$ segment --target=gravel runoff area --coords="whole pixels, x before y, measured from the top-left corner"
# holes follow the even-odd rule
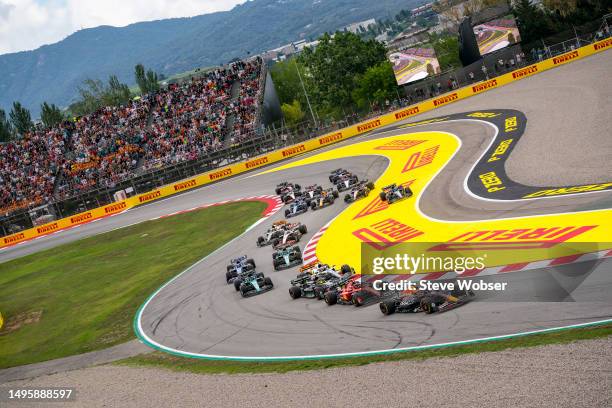
[[[364,366],[279,374],[225,375],[200,375],[153,368],[134,368],[122,366],[101,366],[3,384],[18,387],[51,386],[71,386],[77,388],[77,401],[52,406],[81,407],[149,407],[156,406],[209,407],[401,407],[412,406],[422,408],[455,405],[486,407],[612,407],[612,337],[560,345],[551,345],[417,361],[403,361],[379,363]],[[5,407],[49,407],[48,403],[39,404],[9,403]]]

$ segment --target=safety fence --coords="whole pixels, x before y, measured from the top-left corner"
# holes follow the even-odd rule
[[[4,237],[0,242],[0,247],[12,246],[42,236],[47,235],[99,219],[115,215],[134,207],[149,203],[162,198],[167,197],[222,180],[318,149],[410,118],[414,116],[516,81],[608,49],[612,48],[612,37],[593,43],[491,79],[460,88],[414,105],[409,106],[305,141],[238,162],[219,167],[180,181],[158,187],[146,193],[138,194],[123,200],[89,210]]]

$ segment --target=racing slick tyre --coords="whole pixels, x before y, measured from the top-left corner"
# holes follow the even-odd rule
[[[333,190],[332,194],[334,198],[338,198],[339,196],[339,191],[337,190]]]
[[[315,211],[317,209],[317,205],[316,202],[312,201],[314,202],[311,202],[310,207],[312,211]]]
[[[318,300],[322,300],[324,299],[324,295],[325,293],[324,289],[320,288],[314,288],[314,294],[316,299]]]
[[[330,306],[336,304],[337,302],[338,297],[338,293],[334,290],[329,290],[331,291],[326,292],[324,296],[324,299],[326,303]]]
[[[390,315],[394,313],[396,308],[395,301],[391,300],[387,300],[389,301],[384,301],[379,304],[380,309],[383,314],[386,315]]]
[[[291,286],[289,289],[289,293],[291,298],[293,299],[297,299],[301,297],[301,290],[299,287],[295,286]]]
[[[242,297],[246,297],[251,288],[251,285],[247,284],[241,284],[240,288],[239,289],[240,292]]]
[[[275,239],[272,243],[273,247],[275,248],[279,245],[280,241],[279,239]]]
[[[382,191],[379,195],[379,196],[382,202],[383,201],[387,201],[387,197],[385,193],[383,192]]]
[[[239,291],[242,284],[242,280],[239,278],[233,281],[234,285],[236,291]]]
[[[257,245],[261,247],[265,242],[265,241],[264,237],[260,236],[259,236],[257,240]]]
[[[289,209],[286,209],[285,212],[285,218],[289,218],[291,214],[291,213]]]
[[[410,187],[407,186],[405,187],[404,188],[405,197],[411,197],[413,194],[412,189],[411,191]]]
[[[253,268],[256,268],[256,265],[254,259],[247,259],[246,263],[249,264],[251,264]]]
[[[438,309],[437,305],[432,297],[425,297],[421,300],[420,305],[421,309],[425,312],[423,313],[430,314],[435,313]]]
[[[365,298],[363,294],[360,292],[356,292],[352,294],[351,299],[352,302],[354,306],[358,307],[363,306],[365,302]]]
[[[227,266],[227,271],[229,272],[233,270],[233,267],[230,265]]]
[[[263,282],[264,284],[264,286],[269,286],[267,287],[273,288],[273,283],[270,277],[265,277]]]
[[[275,193],[276,191],[276,193],[278,196],[281,192],[282,191],[281,188],[276,188]]]
[[[298,184],[294,184],[294,189],[297,190],[301,190],[301,186]]]
[[[369,181],[366,185],[366,187],[370,190],[374,190],[375,188],[375,187],[374,183],[370,182]]]
[[[352,270],[350,266],[346,264],[345,264],[341,266],[341,271],[343,274],[352,273]]]
[[[351,199],[351,198],[350,194],[346,194],[344,198],[344,202],[347,203],[349,203]]]
[[[283,202],[286,204],[291,203],[289,202],[293,199],[288,195],[283,198]]]
[[[231,279],[234,277],[230,271],[226,272],[226,280],[227,284],[229,284]]]
[[[298,229],[298,231],[302,234],[306,234],[308,231],[306,225],[302,224],[301,224]]]

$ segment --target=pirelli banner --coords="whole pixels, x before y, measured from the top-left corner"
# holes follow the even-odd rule
[[[224,167],[132,197],[126,200],[98,208],[1,238],[0,247],[15,245],[34,238],[50,234],[98,219],[118,214],[132,207],[146,204],[156,200],[224,179],[321,148],[401,121],[407,120],[417,115],[487,91],[585,57],[612,48],[612,38],[606,39],[500,76],[495,78],[470,85],[436,97],[415,105],[404,108],[315,138],[238,163]]]

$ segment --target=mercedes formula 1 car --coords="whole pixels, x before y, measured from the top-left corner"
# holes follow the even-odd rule
[[[339,195],[338,191],[331,189],[327,189],[320,192],[320,194],[316,196],[311,200],[310,205],[311,210],[315,210],[334,204],[335,200]]]
[[[242,275],[235,280],[234,283],[235,288],[239,291],[242,297],[248,297],[269,291],[274,288],[271,278],[265,277],[263,273],[257,273],[253,270]]]
[[[391,184],[391,185],[384,187],[380,193],[380,199],[387,202],[391,204],[405,198],[411,197],[413,194],[411,190],[408,186],[403,187],[396,184]]]
[[[348,265],[344,265],[339,272],[326,264],[310,264],[301,268],[297,277],[290,282],[291,286],[289,289],[289,293],[292,299],[297,299],[301,297],[310,298],[315,298],[320,300],[324,299],[325,293],[329,290],[336,287],[351,276],[353,270]]]
[[[350,173],[349,171],[341,168],[334,170],[330,173],[329,180],[332,184],[336,184],[338,179],[343,176]]]
[[[390,299],[384,300],[379,304],[381,312],[386,315],[396,313],[414,313],[423,312],[427,314],[440,313],[450,310],[463,305],[471,301],[475,297],[474,292],[456,289],[452,291],[430,291],[420,290],[410,294],[396,296]]]
[[[307,233],[307,229],[306,225],[299,223],[289,224],[283,232],[283,234],[274,239],[272,246],[274,250],[283,249],[289,247],[299,242],[302,236]]]
[[[255,261],[249,258],[245,255],[231,260],[229,265],[227,265],[226,280],[228,284],[232,283],[239,275],[246,272],[255,270]]]
[[[344,200],[345,203],[351,203],[365,197],[369,195],[370,191],[374,190],[375,187],[373,183],[366,181],[368,180],[363,180],[353,187],[350,192],[345,195]]]
[[[273,265],[275,270],[280,270],[289,268],[299,264],[302,262],[302,256],[300,248],[296,245],[277,250],[272,256],[273,260]]]
[[[285,217],[290,218],[304,213],[308,211],[309,206],[309,202],[303,196],[300,197],[289,205],[289,208],[285,209]]]
[[[355,175],[351,173],[347,173],[337,178],[335,184],[337,190],[341,192],[344,191],[351,189],[354,186],[359,183],[358,177]]]

